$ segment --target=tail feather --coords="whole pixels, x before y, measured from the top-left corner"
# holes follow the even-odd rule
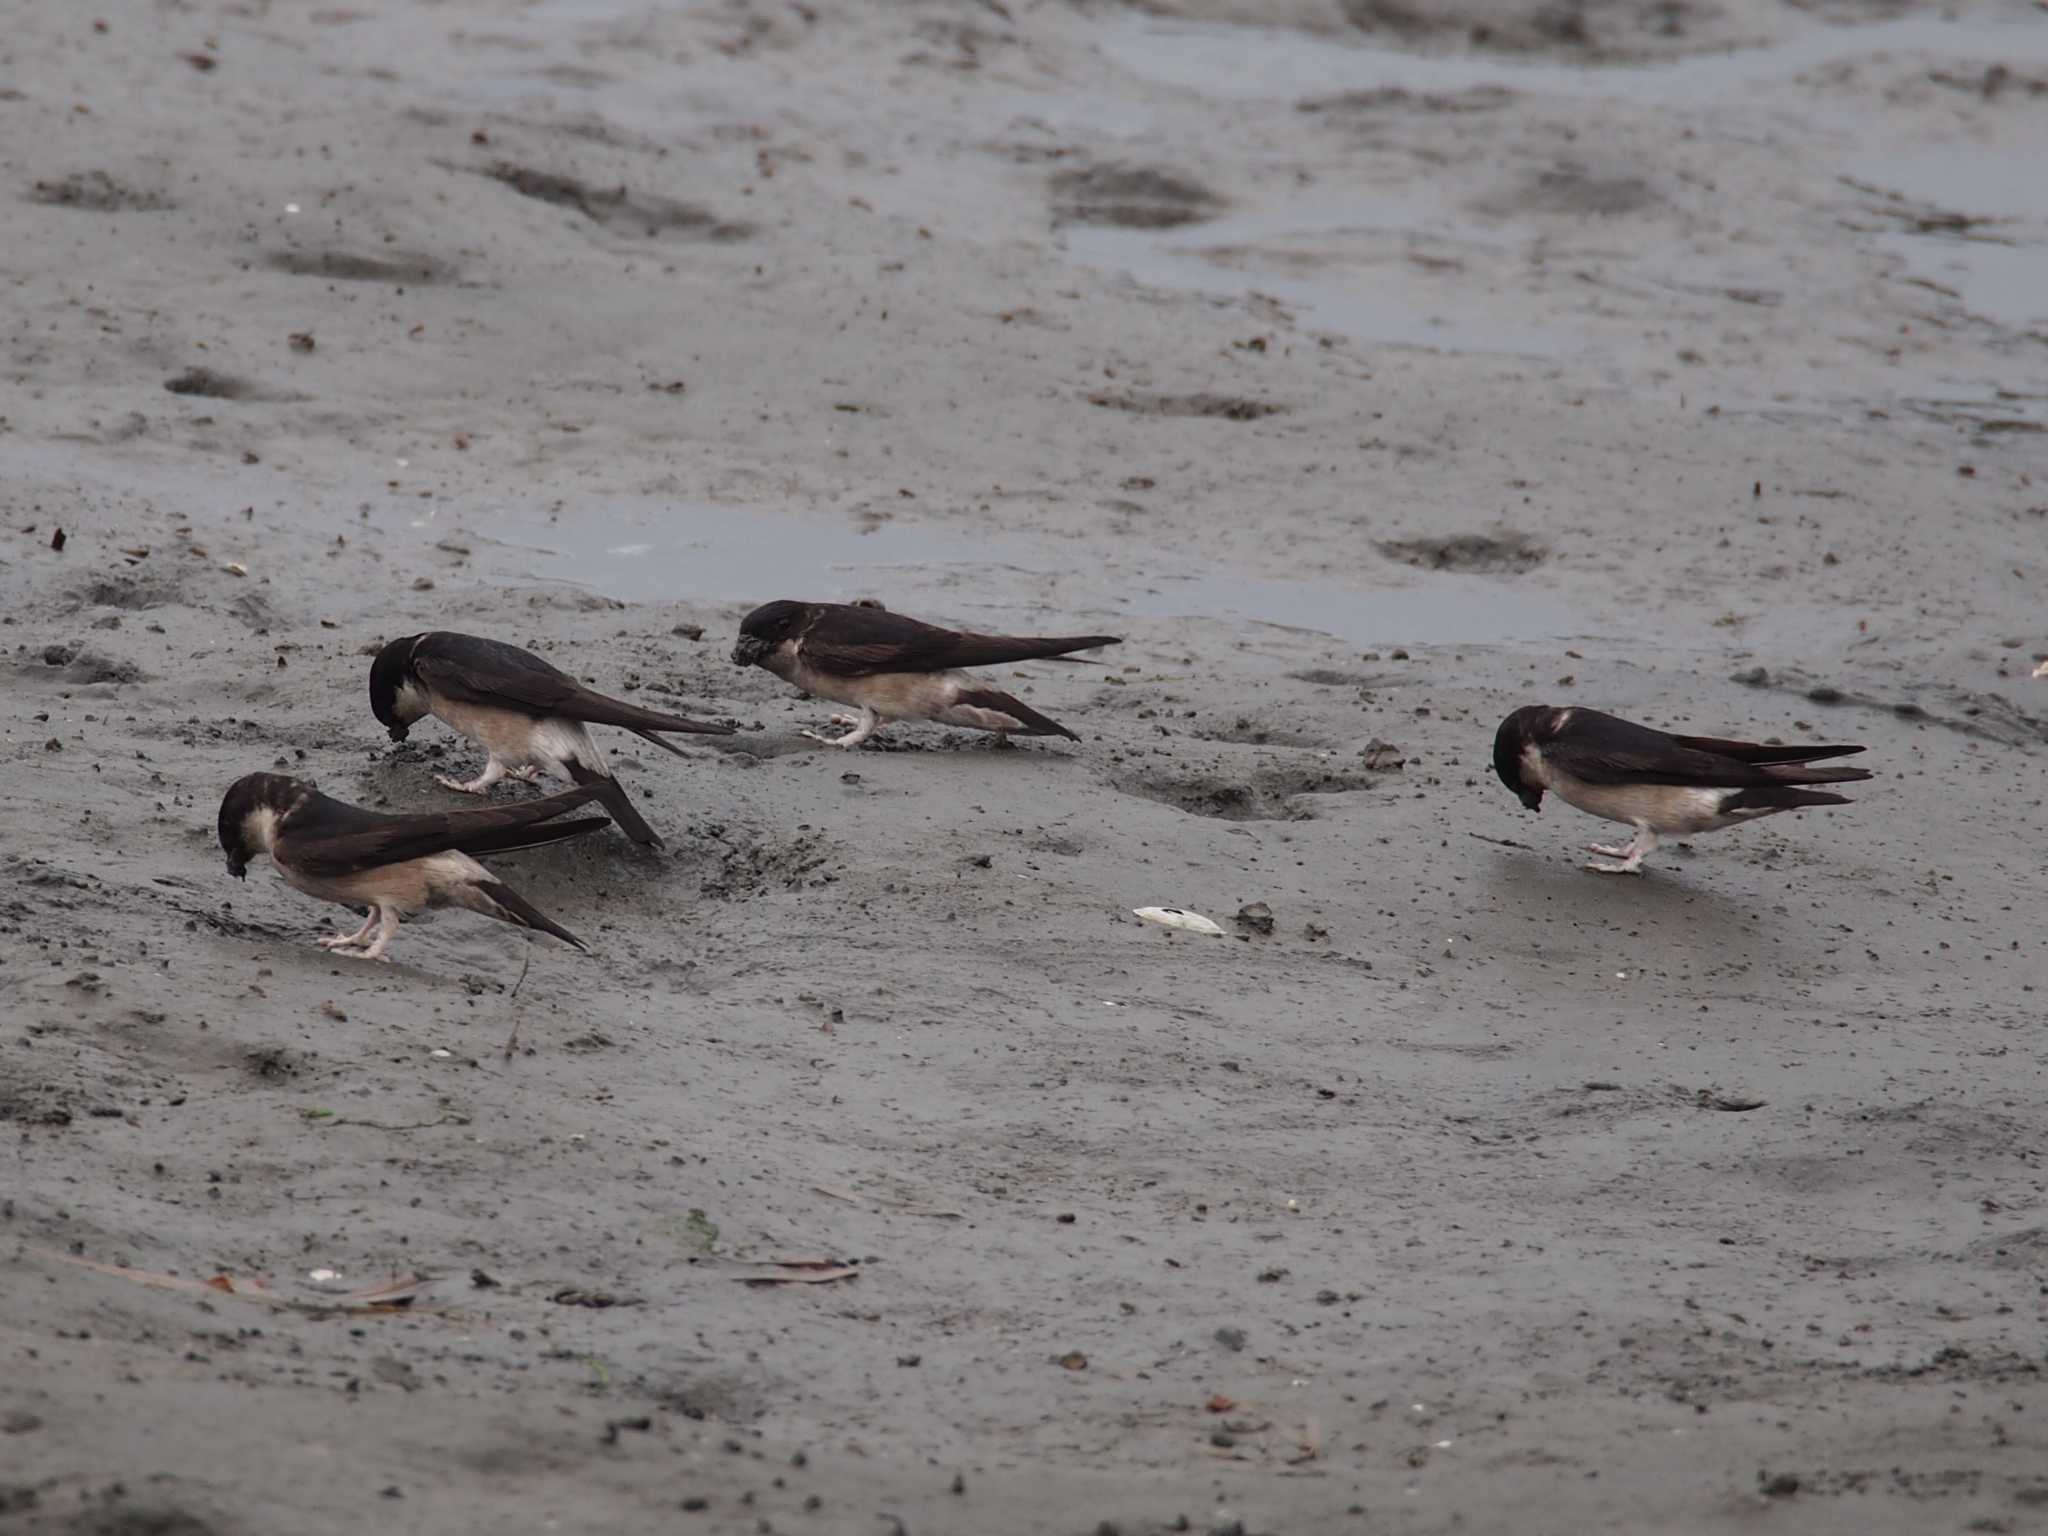
[[[479,910],[514,925],[548,933],[587,953],[589,948],[582,940],[547,917],[509,886],[494,881],[477,883],[472,889],[480,900]]]
[[[1019,734],[1058,735],[1077,742],[1081,740],[1076,733],[1032,708],[1012,695],[993,689],[975,689],[961,692],[956,699],[956,704],[1004,713],[1023,723]]]
[[[688,754],[677,746],[653,730],[629,727],[632,733],[650,744],[680,757],[688,758]]]
[[[632,717],[615,719],[607,722],[620,725],[638,734],[645,735],[652,731],[699,734],[726,735],[734,734],[734,727],[726,724],[702,721],[668,713],[633,707]]]
[[[969,634],[960,634],[942,659],[944,665],[955,667],[989,666],[1031,660],[1049,660],[1073,652],[1122,643],[1120,637],[1093,635],[1040,638]]]
[[[624,790],[609,774],[602,773],[573,761],[567,765],[570,775],[578,785],[593,788],[600,803],[629,838],[638,844],[658,848],[663,846],[662,840],[636,809]]]
[[[1767,765],[1766,770],[1775,781],[1788,785],[1862,782],[1870,779],[1874,776],[1870,771],[1858,768],[1809,768],[1790,765]]]
[[[464,839],[461,844],[462,851],[475,855],[502,853],[542,846],[595,832],[612,823],[601,816],[481,833]]]
[[[1721,801],[1722,813],[1746,811],[1786,811],[1812,806],[1854,803],[1847,797],[1839,794],[1788,787],[1772,787],[1746,788]]]
[[[1734,760],[1758,764],[1797,763],[1861,753],[1868,749],[1863,745],[1804,745],[1764,744],[1703,737],[1679,737],[1678,741],[1684,746]]]

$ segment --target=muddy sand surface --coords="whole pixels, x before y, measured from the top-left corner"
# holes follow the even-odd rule
[[[2043,540],[2048,537],[2048,18],[2031,5],[1080,3],[109,3],[18,7],[0,44],[3,746],[0,758],[0,1531],[105,1533],[416,1532],[2019,1532],[2048,1526],[2048,1078],[2043,1075]],[[437,625],[510,638],[625,696],[741,724],[680,762],[610,733],[617,770],[670,846],[644,855],[614,833],[500,862],[593,956],[456,913],[406,926],[386,967],[314,949],[340,916],[257,869],[227,878],[212,821],[231,779],[275,766],[369,806],[457,806],[431,779],[477,759],[431,721],[393,747],[366,708],[366,647]],[[1667,727],[1867,742],[1855,804],[1662,849],[1639,881],[1582,873],[1582,844],[1607,829],[1554,804],[1532,818],[1488,774],[1493,724],[1532,701],[1593,704]],[[797,738],[828,709],[726,659],[738,617],[774,596],[857,598],[977,628],[1123,634],[1120,650],[997,676],[1084,739],[1018,746],[917,725],[845,754]],[[1130,916],[1157,903],[1209,913],[1227,937],[1175,935]]]

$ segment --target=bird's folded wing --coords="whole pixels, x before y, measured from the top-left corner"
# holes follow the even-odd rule
[[[1868,750],[1862,745],[1797,745],[1752,743],[1704,737],[1679,736],[1674,738],[1681,746],[1714,755],[1751,763],[1796,763],[1857,754]]]
[[[1650,784],[1702,787],[1754,787],[1794,782],[1798,770],[1745,762],[1680,744],[1673,738],[1669,746],[1647,747],[1575,743],[1567,739],[1544,744],[1540,749],[1546,766],[1586,783],[1599,785]]]
[[[1119,642],[1118,637],[1090,636],[1039,638],[984,635],[955,631],[882,610],[848,606],[828,609],[806,631],[800,644],[803,661],[820,671],[848,677],[887,672],[934,671],[1042,658]]]
[[[469,704],[641,730],[672,730],[729,734],[732,728],[697,721],[638,706],[597,693],[540,658],[520,648],[480,638],[442,633],[428,636],[413,652],[412,668],[431,691],[443,697]]]
[[[522,838],[517,834],[543,832],[539,824],[597,797],[595,786],[580,786],[532,801],[472,810],[383,816],[320,794],[309,798],[280,828],[275,857],[307,875],[335,877],[454,850],[479,853],[498,852],[556,839],[553,835]],[[577,827],[573,836],[605,824],[599,818],[565,825]]]

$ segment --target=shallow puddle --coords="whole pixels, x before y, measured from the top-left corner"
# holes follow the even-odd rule
[[[1212,566],[1150,562],[1144,579],[1134,582],[1115,572],[1074,573],[1069,556],[1048,542],[884,524],[868,533],[830,518],[697,503],[579,508],[572,521],[505,510],[472,531],[488,532],[498,549],[477,552],[499,578],[563,581],[630,602],[689,600],[754,603],[781,597],[844,601],[870,596],[938,619],[985,624],[976,612],[995,588],[1017,593],[1062,577],[1063,603],[1078,624],[1132,617],[1230,618],[1325,634],[1354,645],[1510,644],[1595,634],[1598,627],[1554,595],[1482,576],[1402,572],[1402,585],[1375,590],[1325,583],[1254,578]]]

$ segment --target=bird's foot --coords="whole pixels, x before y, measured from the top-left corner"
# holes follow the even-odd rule
[[[1587,846],[1587,851],[1614,859],[1627,860],[1631,854],[1629,845],[1609,845],[1593,844]]]
[[[316,940],[317,946],[330,950],[342,950],[360,946],[369,942],[362,934],[337,934]]]
[[[818,731],[806,728],[799,731],[799,736],[830,746],[844,748],[859,745],[855,738],[858,732],[849,732],[846,736],[838,737],[829,736]],[[844,722],[844,717],[835,717],[835,722]]]
[[[471,781],[461,781],[449,776],[436,774],[435,781],[444,787],[457,792],[475,795],[486,795],[493,780],[481,776]]]
[[[530,764],[520,768],[508,770],[509,776],[528,783],[537,783],[541,775],[538,765]]]
[[[1626,859],[1620,862],[1611,862],[1589,861],[1583,865],[1584,870],[1606,874],[1642,875],[1640,859]]]

